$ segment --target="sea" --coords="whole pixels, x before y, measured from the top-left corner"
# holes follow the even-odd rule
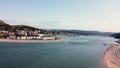
[[[62,38],[65,40],[60,42],[41,43],[10,43],[0,42],[0,68],[100,68],[103,64],[103,56],[104,52],[107,48],[111,46],[111,44],[115,44],[115,41],[118,40],[111,37],[93,36],[80,36],[76,37],[64,36],[59,36],[57,37]]]

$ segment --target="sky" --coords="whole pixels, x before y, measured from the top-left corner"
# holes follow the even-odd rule
[[[85,30],[96,30],[101,31],[116,32],[120,32],[120,0],[0,0],[0,19],[5,21],[6,23],[11,24],[16,24],[21,25],[21,24],[33,26],[38,28],[47,29],[68,29]]]

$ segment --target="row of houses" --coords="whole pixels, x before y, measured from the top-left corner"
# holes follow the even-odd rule
[[[9,36],[11,37],[7,37],[7,39],[12,39],[25,40],[53,40],[57,37],[51,36],[17,36],[19,37],[15,36]]]
[[[56,38],[51,34],[41,34],[40,30],[31,31],[25,30],[17,30],[13,32],[7,31],[0,31],[0,34],[3,34],[7,36],[6,38],[9,39],[18,39],[21,40],[19,39],[26,40],[52,40]]]

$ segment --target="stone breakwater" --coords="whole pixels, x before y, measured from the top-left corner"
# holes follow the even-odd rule
[[[105,68],[120,68],[120,44],[116,44],[118,45],[114,45],[110,47],[106,50],[104,54]]]

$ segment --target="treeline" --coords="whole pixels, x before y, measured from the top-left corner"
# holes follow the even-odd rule
[[[99,35],[104,36],[110,36],[114,33],[110,32],[103,32],[95,31],[91,31],[79,30],[58,30],[52,29],[54,30],[49,30],[49,31],[62,33],[67,34],[71,34],[84,35],[98,35],[101,36]]]

